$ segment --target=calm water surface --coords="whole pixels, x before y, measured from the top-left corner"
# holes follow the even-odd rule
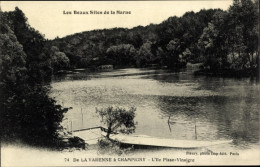
[[[55,77],[52,84],[51,95],[62,105],[66,107],[74,107],[65,115],[68,119],[64,121],[64,127],[68,123],[68,128],[71,129],[71,121],[73,130],[97,126],[101,125],[95,109],[111,106],[129,107],[133,106],[137,108],[136,115],[137,126],[135,134],[139,134],[160,137],[178,139],[189,139],[206,140],[233,139],[233,143],[225,146],[240,149],[249,149],[259,145],[259,137],[260,85],[256,81],[248,79],[235,79],[215,77],[194,76],[191,68],[181,72],[171,72],[166,70],[144,69],[129,68],[127,69],[121,69],[108,72],[100,72],[90,73],[84,70],[76,70],[74,74],[68,74]],[[197,129],[195,134],[195,124]]]

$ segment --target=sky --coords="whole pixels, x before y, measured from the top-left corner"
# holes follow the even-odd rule
[[[151,24],[158,24],[172,16],[182,16],[185,12],[190,11],[198,12],[202,9],[218,8],[226,10],[232,5],[233,0],[196,0],[194,1],[182,0],[176,1],[105,1],[62,1],[64,2],[56,1],[1,1],[1,7],[2,11],[10,11],[14,10],[16,6],[20,8],[28,19],[29,24],[34,28],[43,34],[44,34],[47,39],[52,39],[56,37],[62,37],[76,33],[97,29],[112,28],[118,27],[127,28],[132,28],[140,25],[145,26]],[[132,14],[111,14],[111,11],[130,11]],[[89,14],[74,14],[74,11],[84,11],[89,13]],[[91,10],[93,12],[98,11],[103,13],[101,14],[90,14]],[[108,11],[110,14],[104,14],[104,11]],[[63,14],[71,12],[73,14]]]

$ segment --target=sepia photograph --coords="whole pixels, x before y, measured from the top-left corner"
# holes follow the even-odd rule
[[[206,165],[210,166],[221,165],[260,165],[260,101],[259,16],[259,0],[208,0],[128,1],[0,1],[0,93],[1,153],[0,166],[6,167],[25,166],[191,166]]]

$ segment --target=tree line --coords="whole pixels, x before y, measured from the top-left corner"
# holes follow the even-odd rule
[[[58,37],[51,41],[49,41],[50,45],[58,47],[61,51],[65,53],[70,60],[71,67],[76,68],[82,68],[95,67],[104,64],[112,64],[116,67],[134,66],[137,67],[145,67],[151,64],[156,64],[160,66],[166,66],[171,69],[174,69],[184,67],[188,61],[195,62],[199,62],[199,53],[197,52],[198,48],[194,42],[199,40],[200,34],[202,34],[203,30],[210,21],[216,11],[221,11],[218,9],[212,9],[208,10],[202,10],[198,13],[188,12],[180,18],[174,16],[157,25],[151,24],[145,27],[139,26],[131,29],[119,28],[96,30],[79,33],[67,36],[63,38]]]
[[[63,38],[57,38],[48,42],[57,47],[66,54],[70,61],[70,66],[74,68],[84,67],[85,68],[94,67],[104,64],[111,64],[117,67],[124,67],[129,66],[140,67],[144,67],[155,64],[161,67],[164,66],[170,69],[177,69],[185,67],[188,62],[193,63],[202,63],[201,72],[210,72],[223,74],[228,73],[233,74],[238,71],[241,76],[245,72],[255,75],[259,65],[259,55],[258,44],[259,28],[258,24],[259,10],[259,0],[235,0],[226,12],[220,9],[202,10],[198,12],[187,12],[181,17],[172,16],[158,25],[152,24],[144,27],[140,26],[130,29],[122,28],[118,28],[88,31],[67,36]]]
[[[50,51],[46,46],[46,40],[43,35],[29,25],[24,14],[19,8],[15,8],[15,11],[9,12],[4,12],[0,11],[0,18],[1,22],[0,27],[0,96],[1,139],[2,142],[15,142],[26,143],[32,145],[40,146],[59,147],[63,146],[62,136],[60,134],[63,128],[60,124],[64,116],[64,113],[68,111],[68,108],[64,108],[60,105],[56,104],[55,100],[49,97],[49,85],[53,71],[57,68],[57,62],[65,57],[64,53],[60,52],[55,46]],[[66,62],[70,62],[67,58]]]

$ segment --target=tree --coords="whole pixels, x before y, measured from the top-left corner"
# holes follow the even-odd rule
[[[258,1],[252,2],[254,1],[248,0],[234,0],[234,1],[233,5],[229,8],[228,13],[229,21],[228,23],[229,37],[228,39],[231,50],[232,55],[238,55],[239,60],[241,61],[241,65],[243,69],[247,68],[251,68],[251,69],[255,68],[257,63],[256,60],[258,56],[259,58],[258,43],[259,25],[258,21],[259,13],[259,6]]]
[[[114,45],[108,48],[106,52],[107,57],[108,61],[108,62],[112,62],[113,65],[122,66],[133,65],[134,61],[134,57],[136,53],[136,50],[134,46],[130,44],[121,44],[119,45]]]
[[[166,58],[166,54],[164,50],[160,47],[158,47],[156,51],[156,59],[160,62],[158,63],[162,66],[165,65],[167,61]]]
[[[68,111],[68,108],[62,108],[60,105],[56,104],[56,101],[50,98],[46,92],[46,89],[39,87],[38,89],[34,90],[27,89],[27,93],[23,92],[21,95],[15,94],[11,97],[4,101],[3,105],[5,109],[2,114],[1,117],[3,125],[2,135],[3,139],[10,141],[15,140],[19,140],[28,144],[33,145],[55,147],[59,147],[62,142],[58,132],[63,128],[60,124],[64,116],[64,113]]]
[[[62,70],[60,69],[65,69],[69,67],[70,62],[68,58],[65,53],[59,51],[59,48],[55,46],[52,46],[50,50],[51,61],[52,67],[54,70],[55,71]]]
[[[169,68],[179,68],[181,65],[181,57],[182,43],[180,39],[175,38],[175,39],[172,40],[168,43],[166,48],[168,52],[167,53],[167,64]]]
[[[69,110],[56,104],[56,101],[49,97],[48,88],[34,80],[26,68],[27,62],[27,54],[23,51],[23,47],[19,42],[15,34],[8,25],[10,20],[0,11],[0,18],[1,22],[0,27],[0,45],[1,49],[0,54],[0,106],[1,111],[0,114],[1,137],[1,141],[13,142],[18,140],[31,145],[50,146],[61,146],[62,142],[58,132],[61,128],[60,123],[63,118],[63,114]],[[36,77],[41,77],[40,73],[35,73]],[[38,63],[44,63],[43,61]],[[45,68],[40,70],[46,70]]]
[[[132,32],[131,32],[128,34],[129,42],[131,42],[135,48],[140,48],[141,44],[142,46],[143,41],[142,37],[140,33],[140,32],[132,30],[134,31]]]
[[[96,111],[99,115],[101,118],[101,122],[107,125],[107,133],[106,137],[109,138],[110,134],[119,128],[120,128],[119,131],[123,133],[129,134],[134,132],[136,127],[135,128],[136,123],[134,121],[136,108],[132,107],[128,110],[121,108],[118,107],[114,108],[111,106],[107,108],[97,109],[96,110]]]
[[[209,66],[210,68],[210,69],[214,70],[220,67],[218,59],[216,55],[216,50],[219,49],[215,46],[215,42],[214,42],[218,35],[218,31],[216,29],[214,24],[210,23],[209,23],[208,27],[207,27],[203,30],[203,34],[201,36],[198,42],[199,48],[201,49],[203,57],[204,57],[204,66]]]
[[[2,21],[0,25],[0,49],[1,47],[0,54],[0,107],[1,111],[0,114],[1,114],[0,118],[2,119],[1,123],[1,127],[3,127],[4,123],[3,124],[5,114],[8,114],[5,109],[6,107],[6,102],[11,101],[16,96],[22,94],[22,93],[26,87],[27,89],[26,82],[27,78],[28,78],[27,74],[26,63],[25,58],[26,60],[26,55],[23,51],[22,45],[18,42],[16,37],[13,32],[6,23],[7,21],[2,12],[0,12],[0,20]],[[9,129],[8,124],[6,124],[6,129]]]
[[[42,54],[43,52],[44,46],[46,41],[43,35],[29,25],[27,20],[28,20],[22,10],[21,10],[17,7],[16,6],[15,11],[7,12],[4,13],[4,17],[6,17],[7,21],[7,25],[9,26],[16,36],[19,43],[23,46],[23,50],[27,56],[26,57],[26,68],[27,68],[30,81],[31,84],[38,84],[42,82],[46,82],[50,81],[51,77],[52,71],[50,60],[50,58],[48,54]]]
[[[153,53],[152,52],[152,44],[153,46],[152,42],[148,41],[142,45],[139,50],[136,56],[135,55],[136,64],[138,67],[142,67],[148,64],[153,62],[155,59],[155,57]]]
[[[0,39],[1,43],[0,44],[1,51],[0,52],[0,81],[8,86],[8,85],[13,86],[21,84],[26,79],[25,75],[27,72],[26,66],[25,68],[26,63],[25,58],[26,60],[26,54],[24,53],[22,45],[18,42],[16,37],[11,29],[3,21],[0,26]],[[1,12],[0,15],[1,20],[5,19],[3,17]]]
[[[210,66],[208,67],[212,70],[216,70],[223,69],[230,67],[227,61],[228,49],[228,44],[227,40],[228,36],[227,29],[227,13],[222,11],[217,11],[213,16],[213,18],[206,28],[204,28],[203,32],[198,41],[198,45],[204,58],[204,66]]]
[[[182,52],[180,60],[180,63],[184,63],[186,66],[187,61],[192,59],[193,54],[191,52],[189,48],[187,48]]]

